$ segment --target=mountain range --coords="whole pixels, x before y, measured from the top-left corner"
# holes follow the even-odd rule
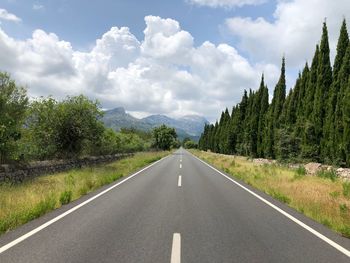
[[[109,110],[105,111],[102,120],[104,124],[108,127],[118,131],[122,128],[133,128],[144,131],[149,131],[155,127],[159,126],[163,124],[175,128],[178,135],[179,139],[184,139],[182,138],[189,137],[197,142],[204,128],[204,125],[209,122],[204,117],[196,115],[188,115],[178,118],[172,118],[165,115],[151,115],[147,117],[139,119],[127,113],[123,107],[119,107]]]

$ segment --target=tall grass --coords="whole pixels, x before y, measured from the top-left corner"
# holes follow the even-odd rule
[[[150,152],[146,153],[138,153],[131,157],[108,164],[78,169],[52,175],[38,177],[32,180],[16,185],[12,185],[6,184],[0,185],[0,234],[14,228],[40,216],[52,210],[70,202],[106,184],[108,184],[141,168],[167,155],[170,152]]]
[[[286,166],[268,165],[259,165],[252,162],[243,157],[241,157],[204,152],[196,150],[190,150],[193,154],[217,167],[219,167],[227,173],[266,193],[311,218],[321,223],[346,237],[350,238],[350,183],[342,181],[336,177],[334,171],[328,171],[317,175],[319,176],[305,176],[305,171],[303,168],[295,169],[290,169]]]

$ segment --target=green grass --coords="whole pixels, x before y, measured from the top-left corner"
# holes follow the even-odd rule
[[[317,176],[323,178],[330,179],[331,181],[335,181],[337,177],[336,173],[333,169],[329,171],[323,170],[317,173]]]
[[[84,195],[133,172],[151,163],[160,159],[170,152],[147,152],[145,153],[138,153],[131,157],[108,164],[72,170],[65,172],[52,175],[42,176],[33,179],[16,185],[4,184],[0,185],[0,234],[41,216],[46,213],[79,198]]]
[[[190,150],[196,156],[221,169],[232,176],[243,181],[255,188],[270,195],[281,202],[284,203],[318,222],[328,227],[346,237],[350,238],[350,182],[344,182],[337,178],[334,171],[325,171],[315,176],[306,176],[305,169],[301,168],[295,169],[291,169],[286,166],[272,165],[260,165],[252,162],[245,157],[218,154],[196,150]]]

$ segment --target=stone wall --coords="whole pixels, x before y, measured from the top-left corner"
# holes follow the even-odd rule
[[[55,173],[69,170],[70,169],[77,168],[111,162],[120,159],[134,155],[130,153],[123,153],[125,154],[120,154],[100,156],[94,156],[78,159],[61,160],[41,161],[31,162],[27,164],[5,165],[0,165],[0,183],[5,182],[12,182],[16,183],[21,182],[26,179],[33,178],[42,175]]]

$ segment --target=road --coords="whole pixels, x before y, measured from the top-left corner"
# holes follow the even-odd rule
[[[187,151],[181,149],[137,174],[116,182],[46,215],[0,237],[0,263],[21,262],[31,263],[50,262],[170,262],[174,263],[183,262],[302,262],[350,262],[349,254],[350,246],[349,239],[343,238],[282,204],[242,183],[237,184],[193,156]]]

